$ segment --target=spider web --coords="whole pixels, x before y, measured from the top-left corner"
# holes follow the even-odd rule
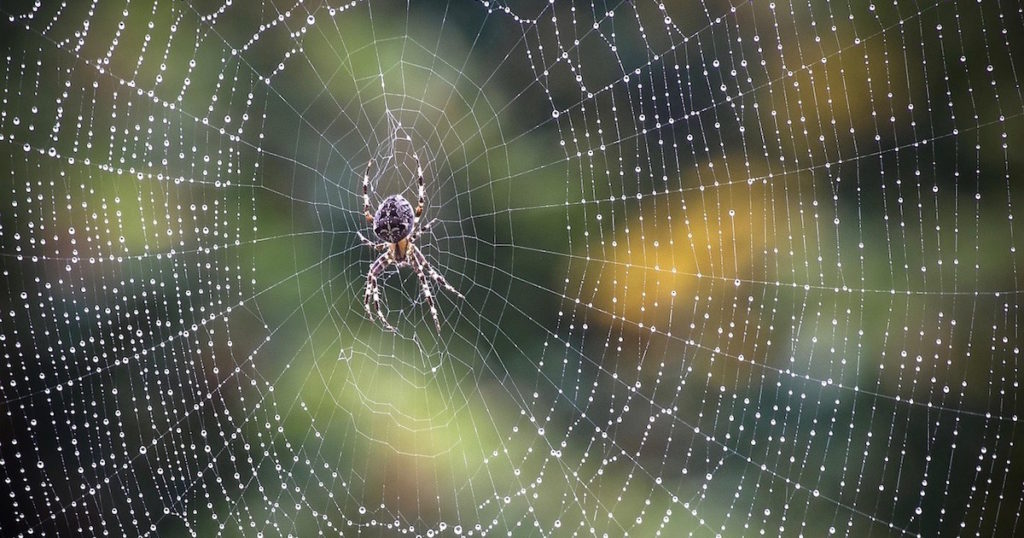
[[[1022,525],[1019,297],[1023,288],[1014,218],[1021,204],[1024,12],[1016,2],[711,1],[499,2],[94,0],[90,2],[4,2],[0,151],[5,166],[0,205],[0,349],[0,534],[391,535],[1014,535]],[[414,200],[417,156],[426,172],[426,218],[439,220],[418,242],[426,258],[466,299],[435,288],[443,331],[436,332],[414,272],[391,267],[380,280],[392,333],[365,314],[362,295],[373,253],[356,236],[372,234],[363,216],[361,177],[369,160],[374,203],[395,192]]]

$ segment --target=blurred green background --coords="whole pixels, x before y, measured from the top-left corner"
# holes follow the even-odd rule
[[[0,291],[0,475],[0,533],[215,535],[360,534],[562,536],[1014,534],[1024,501],[1020,463],[1019,241],[1013,218],[1021,206],[1024,16],[1017,5],[956,2],[580,2],[136,2],[4,3],[1,133]],[[443,331],[436,332],[412,270],[389,270],[382,282],[391,334],[363,312],[363,285],[374,255],[355,235],[371,233],[363,216],[361,178],[370,159],[374,203],[395,192],[414,199],[416,156],[425,166],[428,217],[440,220],[419,242],[429,260],[466,298],[436,291]]]

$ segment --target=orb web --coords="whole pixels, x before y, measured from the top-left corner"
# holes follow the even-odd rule
[[[4,289],[0,294],[0,534],[273,535],[341,534],[609,536],[753,535],[1013,535],[1021,525],[1019,296],[1023,287],[1015,226],[1022,174],[1024,10],[1011,2],[573,2],[261,0],[254,2],[4,2],[0,87],[0,262]],[[373,233],[363,214],[362,178],[370,161],[371,206],[396,193],[415,201],[417,165],[424,170],[428,230],[417,243],[428,260],[465,298],[434,287],[441,329],[436,331],[415,271],[392,266],[379,278],[390,332],[364,311],[363,290],[375,253],[358,240]]]

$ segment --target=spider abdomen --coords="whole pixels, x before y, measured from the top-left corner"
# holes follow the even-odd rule
[[[410,203],[400,194],[388,196],[381,204],[374,215],[374,232],[383,242],[396,243],[409,236],[412,231],[415,220],[415,212]]]

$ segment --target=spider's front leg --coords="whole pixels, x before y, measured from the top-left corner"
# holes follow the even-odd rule
[[[370,177],[370,170],[374,161],[371,159],[367,164],[362,184],[364,204],[364,214],[367,222],[372,223],[374,219],[370,210],[371,208],[368,188]]]
[[[415,214],[418,219],[421,216],[423,212],[425,204],[425,190],[423,172],[418,155],[414,152],[413,156],[417,166],[418,186],[418,203],[415,209]]]
[[[383,273],[389,263],[388,254],[384,253],[372,264],[367,276],[366,288],[364,295],[364,309],[372,320],[375,312],[379,318],[385,329],[392,332],[396,332],[395,328],[389,324],[381,308],[380,288],[377,281],[379,276]],[[371,301],[373,304],[373,310],[371,310]]]

